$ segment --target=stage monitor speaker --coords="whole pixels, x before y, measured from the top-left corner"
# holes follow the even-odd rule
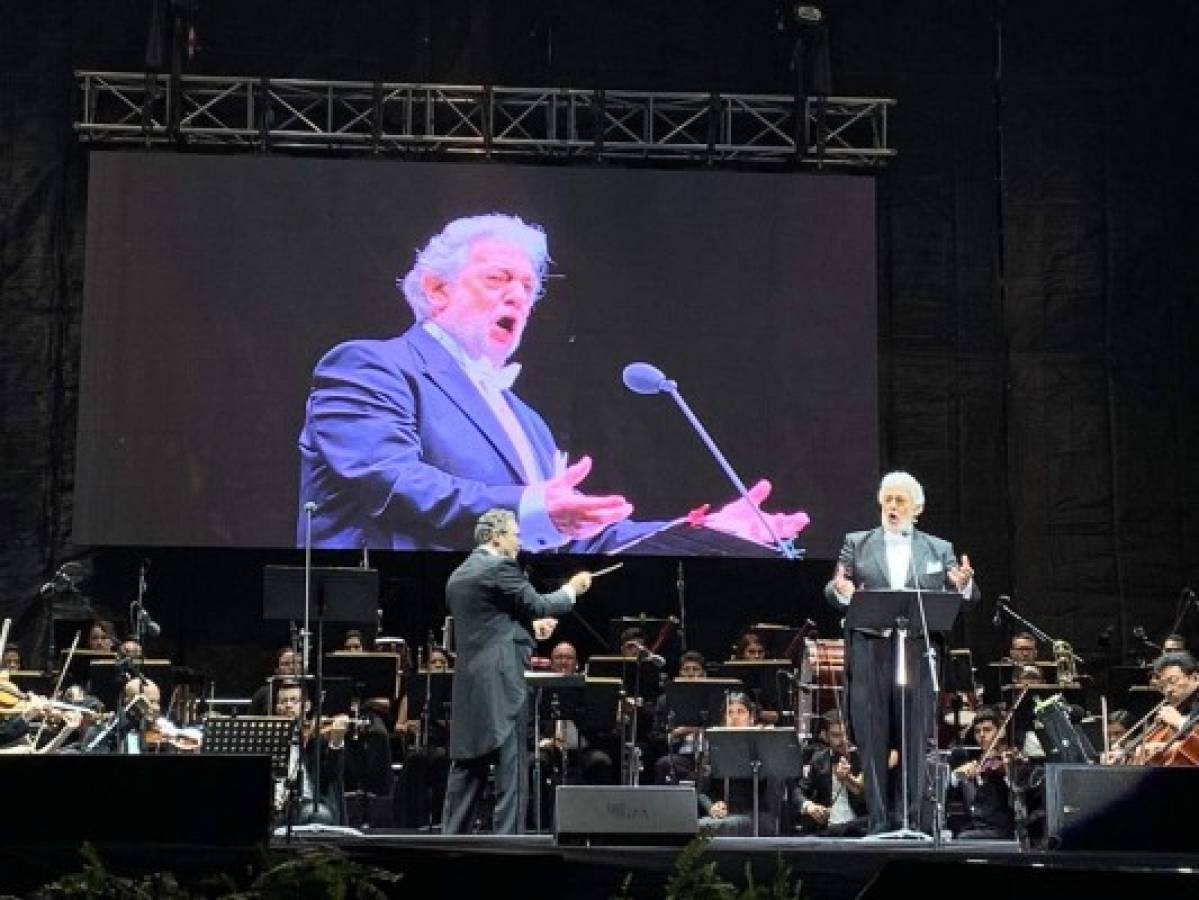
[[[19,788],[22,798],[19,802],[14,789],[0,822],[0,846],[77,847],[85,841],[98,845],[195,845],[230,848],[251,846],[268,840],[272,810],[271,757],[264,755],[207,755],[173,754],[123,755],[65,753],[54,755],[0,756],[0,785]]]
[[[1188,767],[1139,767],[1049,764],[1046,768],[1046,835],[1050,849],[1191,853],[1199,850],[1199,831],[1195,827],[1195,812],[1199,807],[1199,769]]]
[[[619,786],[566,785],[557,787],[555,835],[558,844],[591,845],[681,845],[693,838],[698,831],[698,812],[695,789],[690,786]]]

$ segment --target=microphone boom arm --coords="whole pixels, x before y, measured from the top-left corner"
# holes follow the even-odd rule
[[[787,559],[797,559],[798,554],[792,542],[781,538],[759,506],[750,497],[744,484],[702,424],[678,391],[677,383],[672,380],[663,380],[659,389],[669,394],[705,444],[725,473],[771,537],[782,556]]]

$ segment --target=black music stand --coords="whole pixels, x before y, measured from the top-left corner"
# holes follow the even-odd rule
[[[638,744],[641,703],[656,700],[659,692],[655,688],[658,680],[654,676],[658,670],[645,658],[619,656],[591,656],[588,661],[586,671],[588,677],[615,678],[622,683],[625,696],[633,699],[631,716],[627,718],[627,734],[623,737],[621,759],[622,782],[635,786],[641,767],[641,748]]]
[[[907,736],[908,726],[908,680],[905,643],[910,636],[923,638],[926,646],[926,657],[930,670],[934,670],[929,641],[932,632],[945,632],[952,629],[961,607],[962,596],[955,592],[917,590],[858,590],[853,596],[846,613],[845,624],[847,629],[893,630],[895,641],[893,659],[895,663],[895,682],[900,688],[900,753],[902,788],[903,824],[899,830],[870,836],[874,839],[907,839],[928,840],[929,836],[910,827],[910,813],[908,791],[909,758]],[[936,685],[934,673],[933,678],[934,698]],[[926,760],[920,759],[917,764],[925,765]]]
[[[204,719],[201,752],[207,754],[268,755],[271,759],[272,774],[278,777],[287,774],[290,750],[295,735],[296,721],[293,717],[265,716],[216,717],[210,716]]]
[[[325,677],[337,676],[347,678],[352,686],[352,696],[364,699],[384,697],[393,702],[399,696],[400,676],[400,656],[392,653],[362,652],[346,652],[340,651],[325,655]]]
[[[755,726],[747,728],[716,727],[707,729],[705,734],[712,775],[719,778],[753,778],[753,808],[754,838],[760,835],[759,785],[762,777],[776,782],[799,777],[802,773],[802,750],[797,732],[793,729],[764,728]]]
[[[755,660],[729,660],[720,664],[717,671],[719,677],[740,680],[758,705],[760,710],[765,709],[783,714],[785,692],[780,689],[780,672],[786,673],[789,686],[794,665],[789,659],[781,658]]]
[[[419,718],[422,724],[419,744],[420,748],[428,748],[430,722],[448,720],[452,717],[453,685],[453,675],[452,671],[438,672],[414,671],[406,679],[404,693],[407,698],[407,715],[409,720]]]
[[[529,672],[524,675],[526,686],[533,691],[533,715],[534,755],[533,760],[535,833],[541,834],[542,828],[541,820],[542,810],[542,764],[539,742],[541,738],[541,719],[543,702],[546,702],[546,692],[550,693],[549,702],[552,720],[557,721],[568,717],[562,715],[560,706],[563,697],[571,697],[574,708],[578,709],[585,684],[585,677],[580,674],[564,674],[553,672]]]
[[[68,648],[60,652],[59,671],[65,665],[70,655],[70,663],[67,674],[63,679],[64,686],[78,685],[87,688],[90,675],[90,665],[92,661],[100,661],[104,660],[113,661],[117,659],[117,654],[110,651],[101,651],[86,649],[76,649],[73,656]]]
[[[745,629],[745,633],[753,633],[758,635],[762,642],[770,659],[787,659],[798,665],[803,654],[805,635],[815,637],[814,628],[809,633],[808,629],[769,623],[757,623]]]
[[[90,657],[88,680],[88,691],[109,709],[118,709],[122,704],[121,692],[125,684],[134,677],[141,677],[153,682],[159,689],[161,703],[171,696],[174,686],[174,668],[170,660],[154,659],[141,659],[128,668],[126,660],[108,656],[102,658]]]
[[[703,678],[705,679],[682,680],[677,679],[667,683],[665,692],[671,727],[680,726],[694,726],[705,728],[719,722],[727,693],[734,690],[741,690],[743,686],[739,680],[722,678]]]

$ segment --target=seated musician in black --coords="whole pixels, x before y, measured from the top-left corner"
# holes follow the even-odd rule
[[[359,719],[367,723],[365,728],[357,728],[351,733],[347,744],[345,782],[347,792],[359,791],[376,796],[391,796],[393,788],[391,743],[390,735],[395,723],[395,714],[392,709],[392,697],[359,697],[357,714]],[[351,629],[346,632],[340,652],[359,653],[366,652],[368,646],[360,629]]]
[[[1153,666],[1155,681],[1165,701],[1156,714],[1156,728],[1151,724],[1148,734],[1150,739],[1143,744],[1139,760],[1151,764],[1164,764],[1168,761],[1164,755],[1198,729],[1199,723],[1199,663],[1189,652],[1165,654],[1156,660]],[[1193,765],[1188,758],[1185,764]],[[1174,764],[1184,764],[1181,759]]]
[[[300,674],[301,664],[300,655],[288,644],[276,650],[273,674],[274,678],[294,678]],[[271,683],[268,679],[255,692],[252,696],[250,708],[250,715],[269,715],[272,709],[271,694]]]
[[[752,778],[714,778],[706,764],[699,772],[696,785],[700,817],[699,826],[721,836],[750,836],[754,834],[754,784]],[[775,779],[762,778],[758,786],[759,835],[775,836],[778,832],[780,786]],[[758,725],[758,709],[748,694],[738,691],[728,693],[720,722],[724,727],[746,728]]]
[[[346,821],[344,790],[344,750],[348,719],[346,715],[332,717],[318,733],[317,723],[307,723],[301,736],[299,757],[291,760],[289,778],[295,778],[299,789],[288,794],[299,800],[299,810],[290,805],[278,811],[280,825],[285,823],[287,810],[291,809],[292,825],[317,824],[344,825]],[[306,706],[301,685],[297,682],[281,681],[276,686],[274,715],[295,719]],[[318,752],[320,756],[320,789],[316,790],[314,782]]]
[[[976,712],[972,725],[973,736],[980,749],[980,757],[962,764],[953,770],[950,777],[950,790],[959,792],[968,812],[966,824],[954,837],[961,839],[1013,839],[1015,832],[1015,818],[1012,804],[1010,768],[1014,754],[1006,738],[1000,731],[1002,720],[996,709],[984,708]]]
[[[665,744],[666,752],[659,756],[654,765],[655,784],[674,784],[695,779],[696,762],[699,740],[703,730],[702,726],[687,724],[675,724],[673,712],[669,707],[667,694],[663,692],[655,705],[654,722],[654,737],[656,743]],[[680,658],[678,680],[685,681],[706,679],[705,659],[702,653],[688,650]]]
[[[867,832],[868,821],[860,759],[855,748],[850,748],[842,717],[835,711],[829,711],[822,717],[824,745],[814,753],[795,792],[795,808],[799,814],[798,829],[803,834],[830,837],[861,837]]]
[[[398,827],[427,829],[440,824],[450,765],[448,752],[449,724],[442,710],[429,711],[427,739],[421,739],[422,717],[409,718],[407,695],[400,699],[395,732],[403,738],[405,747],[403,762],[396,785],[394,800],[395,820]],[[433,646],[428,651],[423,672],[443,673],[451,671],[450,654],[441,647]]]
[[[613,756],[602,746],[611,742],[601,736],[581,732],[574,721],[562,719],[557,721],[542,717],[539,748],[543,755],[543,768],[548,765],[554,768],[561,767],[564,757],[573,757],[574,765],[582,782],[588,784],[603,784],[612,783],[614,776]],[[576,648],[570,642],[560,641],[551,649],[551,672],[562,675],[574,675],[578,673],[578,657]]]

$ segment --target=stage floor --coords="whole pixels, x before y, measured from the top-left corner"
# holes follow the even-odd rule
[[[1061,896],[1104,897],[1130,889],[1134,897],[1166,885],[1183,897],[1199,893],[1199,855],[1065,851],[1022,851],[1014,841],[947,841],[935,848],[930,842],[903,840],[845,840],[814,838],[727,838],[713,838],[705,851],[705,861],[715,861],[721,876],[744,886],[747,866],[757,884],[770,881],[781,861],[803,885],[802,896],[822,899],[894,897],[897,890],[923,897],[1027,897],[1029,889],[1053,888]],[[459,896],[471,882],[511,894],[525,892],[583,898],[616,897],[624,887],[627,896],[660,898],[679,851],[679,847],[614,845],[559,846],[550,835],[494,836],[455,836],[384,830],[352,834],[342,832],[304,829],[294,833],[290,842],[278,837],[272,843],[278,849],[334,845],[360,861],[403,872],[405,888],[431,891],[430,896]]]

